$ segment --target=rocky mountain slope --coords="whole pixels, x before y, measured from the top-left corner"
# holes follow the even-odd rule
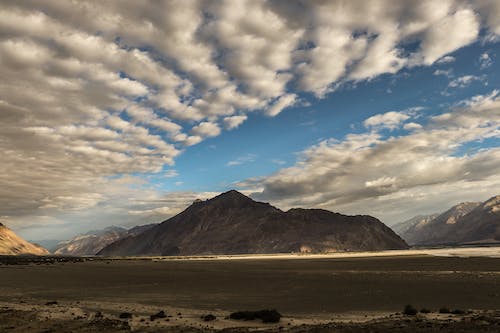
[[[436,218],[440,214],[433,214],[429,215],[419,215],[405,221],[392,226],[391,228],[399,235],[405,235],[412,234],[418,231],[424,226]]]
[[[267,253],[348,251],[400,249],[407,248],[407,244],[388,227],[374,217],[368,216],[349,216],[318,209],[294,209],[284,212],[266,203],[257,202],[234,190],[208,200],[195,202],[181,213],[139,235],[119,240],[109,245],[99,252],[100,255],[181,255]]]
[[[500,241],[500,196],[495,196],[482,203],[478,202],[468,202],[459,204],[451,208],[447,211],[423,223],[419,223],[416,218],[414,224],[399,234],[411,245],[443,245],[473,243],[495,242]]]
[[[482,203],[469,213],[456,222],[457,228],[455,232],[457,242],[462,243],[471,243],[500,242],[500,196],[495,196]]]
[[[50,254],[47,250],[35,244],[30,243],[18,236],[11,230],[2,224],[0,222],[0,255],[19,255],[24,254],[43,255]]]
[[[54,251],[54,254],[61,255],[73,255],[77,256],[86,255],[94,255],[108,245],[120,239],[131,236],[135,236],[147,230],[156,224],[137,226],[128,230],[124,228],[113,226],[101,230],[91,231],[83,235],[79,235],[70,240],[62,242],[58,245]]]

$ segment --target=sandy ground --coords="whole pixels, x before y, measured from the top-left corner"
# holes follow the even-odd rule
[[[426,248],[418,249],[396,250],[361,252],[340,252],[334,253],[312,254],[296,253],[298,254],[281,254],[237,255],[188,256],[174,257],[176,256],[164,257],[118,257],[114,259],[141,260],[139,259],[162,260],[180,260],[184,261],[189,260],[258,260],[285,259],[314,259],[357,258],[407,256],[420,256],[425,255],[451,257],[481,257],[500,258],[500,246],[484,246],[482,247],[469,247],[447,248]]]
[[[118,332],[123,331],[146,332],[192,332],[222,330],[226,332],[245,332],[253,330],[303,332],[437,332],[500,332],[500,267],[499,248],[419,250],[398,255],[394,251],[363,256],[356,254],[341,254],[314,256],[241,256],[179,259],[147,258],[121,260],[101,259],[36,260],[0,258],[0,332]],[[228,318],[229,313],[240,310],[255,310],[276,308],[283,316],[278,324],[265,324],[258,321],[236,321]],[[417,309],[428,308],[432,313],[406,317],[400,313],[405,304],[413,304]],[[464,310],[466,314],[438,314],[440,307]],[[151,321],[150,316],[162,309],[168,317]],[[216,315],[216,320],[205,322],[201,317],[209,314]],[[119,315],[124,312],[132,313],[131,319],[120,319]],[[423,254],[422,251],[431,251],[433,255]],[[58,304],[46,305],[53,300]]]
[[[238,321],[229,319],[225,313],[214,312],[216,319],[209,322],[203,320],[198,311],[166,307],[167,318],[151,320],[149,314],[156,313],[157,308],[136,304],[125,305],[117,303],[98,304],[86,303],[60,303],[53,305],[47,305],[34,302],[30,303],[0,302],[0,332],[26,333],[33,332],[53,333],[82,332],[239,332],[309,332],[313,333],[342,332],[446,332],[500,332],[500,311],[469,311],[464,314],[446,314],[434,313],[411,316],[395,313],[371,312],[332,314],[331,318],[297,317],[283,317],[279,323],[266,324],[255,321]],[[123,308],[133,312],[132,319],[120,319]],[[94,311],[96,307],[104,311]]]

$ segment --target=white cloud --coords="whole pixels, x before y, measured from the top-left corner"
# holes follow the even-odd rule
[[[479,59],[480,65],[480,69],[485,69],[489,67],[493,64],[493,62],[491,58],[488,53],[484,52],[486,53],[481,54],[480,58]]]
[[[422,49],[421,53],[423,58],[423,63],[429,65],[445,55],[473,42],[478,37],[480,25],[478,16],[470,9],[464,8],[457,11],[453,14],[445,16],[430,26],[422,42]]]
[[[167,216],[172,216],[175,211],[168,207],[157,207],[159,208],[140,210],[130,210],[129,209],[128,214],[135,215],[157,215],[161,216],[158,218],[161,218]]]
[[[445,56],[441,58],[436,62],[439,64],[446,64],[454,62],[456,60],[455,57],[451,56]]]
[[[245,121],[247,120],[247,116],[243,115],[239,116],[233,116],[224,118],[224,123],[225,127],[227,130],[231,130],[236,128],[240,125]]]
[[[466,75],[457,78],[449,82],[448,87],[455,88],[462,88],[466,87],[475,81],[482,81],[483,79],[484,78],[472,75]]]
[[[255,198],[276,203],[281,207],[305,206],[323,208],[349,213],[367,213],[377,216],[387,222],[392,223],[439,207],[438,211],[451,204],[471,198],[475,200],[497,194],[500,183],[498,172],[500,168],[500,149],[496,146],[461,153],[469,144],[491,138],[500,138],[500,92],[494,91],[488,95],[475,97],[458,104],[448,112],[428,119],[427,125],[410,125],[417,130],[394,137],[385,137],[378,131],[348,135],[341,140],[326,140],[304,151],[295,166],[282,169],[274,174],[262,179],[250,180],[242,183],[250,188],[261,189],[252,194]]]
[[[191,131],[192,134],[201,137],[213,137],[219,135],[221,130],[220,129],[217,124],[209,122],[201,122],[201,123],[193,127]]]
[[[479,1],[475,1],[471,3],[478,11],[480,13],[486,18],[488,28],[490,31],[490,37],[498,40],[498,37],[500,34],[500,3],[496,0],[483,0]],[[496,34],[497,36],[496,38],[492,37]]]
[[[170,133],[177,133],[182,130],[182,126],[179,125],[171,121],[167,118],[161,118],[151,110],[150,110],[133,105],[126,110],[129,115],[136,121],[140,123],[149,125]]]
[[[191,146],[196,144],[202,141],[203,139],[202,137],[195,135],[194,136],[190,136],[183,140],[185,146]]]
[[[412,123],[408,123],[404,124],[403,128],[406,130],[417,130],[422,128],[422,125],[421,125],[417,123],[411,122]]]
[[[378,114],[367,119],[363,123],[364,126],[368,128],[376,128],[381,129],[386,128],[392,130],[396,129],[404,122],[409,119],[422,109],[422,107],[414,107],[401,111],[392,111],[382,114]]]
[[[179,175],[177,171],[178,170],[170,169],[168,170],[166,170],[163,174],[164,177],[169,178],[177,177]]]
[[[266,114],[272,117],[273,117],[279,114],[282,110],[295,104],[297,96],[294,94],[288,94],[280,97],[266,112]]]
[[[441,75],[445,76],[449,78],[453,76],[453,71],[452,69],[444,70],[438,69],[433,72],[433,76],[434,75],[438,76]]]
[[[254,162],[257,157],[257,155],[249,153],[243,156],[241,156],[233,160],[229,161],[226,165],[230,167],[244,164]]]

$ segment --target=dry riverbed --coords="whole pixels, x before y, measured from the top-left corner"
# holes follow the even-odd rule
[[[179,332],[222,331],[226,332],[269,331],[312,332],[500,332],[500,258],[459,255],[461,256],[444,254],[437,256],[419,253],[408,255],[347,256],[275,257],[251,258],[203,258],[183,260],[166,260],[159,258],[117,260],[82,258],[0,258],[0,332],[46,333],[67,332]],[[258,319],[249,321],[230,319],[230,314],[234,311],[276,309],[283,315],[278,323],[264,323]],[[432,311],[413,316],[401,314],[405,304],[411,304],[418,310],[425,308]],[[438,313],[444,306],[457,313]]]

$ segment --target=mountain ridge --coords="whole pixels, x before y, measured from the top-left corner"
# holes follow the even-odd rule
[[[94,255],[104,248],[106,246],[120,239],[136,235],[146,230],[155,225],[156,224],[149,224],[147,225],[141,225],[126,229],[122,227],[110,226],[103,229],[89,231],[83,234],[78,235],[68,240],[59,243],[52,253],[58,255]]]
[[[407,244],[388,227],[374,217],[364,215],[350,216],[319,209],[291,209],[285,212],[267,203],[257,202],[235,190],[231,190],[204,201],[195,201],[183,211],[140,235],[119,240],[105,247],[98,255],[179,255],[268,253],[291,252],[314,252],[395,249],[407,248]]]
[[[415,224],[407,229],[406,231],[400,232],[401,237],[411,245],[425,246],[463,244],[472,243],[495,242],[500,241],[500,196],[496,195],[483,202],[462,202],[439,214],[430,221],[419,228]]]

